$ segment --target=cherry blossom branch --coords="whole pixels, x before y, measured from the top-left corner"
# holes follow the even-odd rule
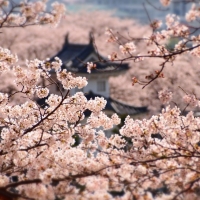
[[[68,96],[69,94],[69,90],[68,90],[64,97],[65,98],[62,98],[61,102],[48,114],[38,122],[30,128],[29,128],[24,131],[23,135],[25,135],[30,132],[34,130],[36,128],[44,121],[53,114],[54,114],[57,109],[61,106],[64,101]]]

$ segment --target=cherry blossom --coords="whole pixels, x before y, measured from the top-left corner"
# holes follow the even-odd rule
[[[91,73],[91,70],[96,68],[96,64],[95,64],[92,62],[87,62],[87,72],[90,73]]]
[[[135,52],[136,48],[133,42],[130,42],[123,45],[120,45],[119,47],[121,52],[124,54],[130,53],[131,54]]]
[[[163,6],[168,6],[171,2],[171,0],[160,0],[160,2],[161,2]]]
[[[141,200],[146,199],[198,199],[200,179],[199,171],[200,157],[200,121],[199,117],[195,117],[192,111],[184,115],[182,109],[173,104],[162,108],[161,112],[144,119],[133,119],[128,115],[120,125],[120,118],[115,114],[110,116],[105,113],[106,100],[102,97],[98,97],[88,100],[83,92],[78,92],[70,96],[70,90],[77,87],[82,88],[87,85],[87,80],[62,68],[62,61],[56,57],[53,62],[49,59],[28,59],[18,64],[18,57],[11,51],[2,47],[0,53],[2,68],[2,75],[9,72],[12,76],[15,89],[9,93],[0,91],[0,199],[46,199],[50,200],[61,199],[120,199],[124,200],[133,199]],[[144,42],[144,47],[139,55],[134,55],[136,49],[140,50],[133,38],[122,43],[120,37],[114,41],[118,50],[121,44],[122,60],[117,57],[115,61],[121,62],[125,59],[135,62],[139,57],[138,63],[152,64],[150,59],[158,59],[162,63],[157,63],[160,68],[155,70],[152,66],[150,75],[143,74],[145,81],[131,75],[130,84],[136,85],[149,86],[164,77],[165,66],[176,65],[176,61],[189,58],[198,59],[198,55],[191,52],[198,48],[198,36],[190,37],[189,30],[178,21],[176,17],[169,15],[166,30],[158,34],[152,33]],[[34,15],[47,7],[42,2],[37,4],[29,2],[22,4],[21,9],[22,14],[19,18],[23,17],[35,23],[41,17]],[[200,106],[198,98],[194,93],[190,93],[184,88],[179,87],[185,96],[181,100],[186,107],[190,105],[196,107]],[[51,23],[58,22],[64,9],[62,5],[55,3],[53,12],[46,22]],[[163,42],[169,36],[181,37],[183,42],[171,50],[166,47]],[[172,97],[171,88],[159,92],[155,89],[157,97],[164,103],[168,103]],[[121,127],[118,132],[108,135],[106,131],[119,125]],[[195,43],[192,47],[185,46],[181,47],[188,39]],[[37,98],[45,98],[43,107],[37,104]],[[19,102],[12,99],[19,94],[24,101]],[[51,91],[51,85],[58,87],[57,93]],[[89,110],[91,114],[87,118],[84,113]],[[4,18],[4,25],[11,23]],[[4,0],[0,6],[8,6]],[[170,1],[162,1],[165,6]],[[177,75],[182,75],[178,69]],[[185,56],[187,52],[189,57],[180,57]],[[189,59],[190,65],[193,59]],[[89,66],[95,63],[88,63]]]
[[[169,103],[171,101],[172,97],[172,92],[171,92],[167,90],[163,90],[159,92],[159,98],[163,104]]]

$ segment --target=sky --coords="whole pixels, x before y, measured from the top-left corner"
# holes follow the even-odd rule
[[[76,12],[82,10],[90,12],[90,11],[99,10],[108,10],[113,12],[113,15],[122,18],[131,18],[138,21],[143,24],[146,24],[153,20],[158,19],[164,20],[166,15],[169,13],[173,13],[179,15],[179,16],[184,18],[186,10],[191,6],[190,3],[185,3],[181,1],[179,2],[173,3],[168,7],[163,7],[160,2],[159,0],[150,0],[152,1],[146,0],[59,0],[59,2],[65,3],[68,11],[71,12]],[[51,3],[54,0],[50,0]]]
[[[57,0],[58,2],[66,4],[66,5],[68,12],[78,12],[82,10],[89,12],[99,10],[107,11],[105,10],[111,11],[113,12],[113,16],[116,16],[122,18],[131,18],[143,24],[149,24],[150,19],[151,20],[158,19],[164,20],[167,13],[171,12],[172,13],[178,14],[185,13],[185,11],[182,4],[183,2],[176,3],[175,7],[169,7],[163,8],[159,0],[107,0]],[[50,4],[56,0],[48,0],[49,4]],[[20,2],[22,0],[12,0],[16,2]],[[36,0],[29,0],[32,1],[38,1]],[[189,5],[190,6],[188,2],[187,5]]]
[[[91,11],[98,10],[111,11],[113,12],[113,16],[116,16],[122,18],[133,18],[140,22],[141,23],[148,23],[148,18],[144,10],[143,3],[147,1],[143,0],[120,0],[121,2],[120,4],[118,0],[59,0],[59,2],[65,3],[68,11],[71,12],[77,12],[82,10],[90,12]],[[151,12],[152,8],[152,6],[150,9],[150,6],[146,4],[147,9],[148,7],[149,12]],[[51,3],[55,0],[50,0]],[[155,1],[160,1],[158,0],[152,0]],[[102,3],[97,3],[100,2]],[[155,8],[154,11],[155,13]]]

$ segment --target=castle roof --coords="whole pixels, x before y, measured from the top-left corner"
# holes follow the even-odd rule
[[[141,107],[137,107],[129,105],[126,104],[115,100],[109,97],[109,98],[104,97],[104,98],[107,102],[105,109],[105,110],[114,112],[115,113],[122,115],[136,115],[146,113],[148,112],[148,108],[145,106]],[[92,92],[87,93],[89,94],[85,94],[85,95],[88,100],[93,99],[95,99],[95,97],[102,97],[101,95],[95,94]],[[86,112],[86,115],[90,114]]]
[[[111,62],[106,61],[103,57],[98,54],[93,44],[93,40],[91,35],[90,38],[90,42],[87,44],[73,44],[68,42],[68,36],[67,34],[63,48],[53,57],[57,57],[62,60],[63,64],[62,68],[72,72],[75,73],[87,73],[87,67],[86,63],[89,62],[95,62],[96,65],[96,68],[91,71],[92,74],[99,73],[104,73],[106,72],[113,73],[125,71],[129,69],[129,67],[127,63],[122,64]],[[101,60],[100,62],[96,62],[100,59]]]

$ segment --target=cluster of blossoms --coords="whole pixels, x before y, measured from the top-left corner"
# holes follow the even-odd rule
[[[171,0],[160,0],[161,4],[164,6],[169,6],[171,2]]]
[[[8,94],[0,93],[0,105],[3,106],[7,104],[8,102]]]
[[[168,54],[170,55],[170,53],[165,46],[167,40],[171,38],[171,37],[175,37],[188,38],[189,34],[189,30],[188,27],[180,23],[178,17],[175,15],[170,14],[166,16],[166,23],[167,29],[156,32],[153,32],[150,36],[146,36],[145,35],[144,40],[148,46],[155,46],[153,47],[154,49],[156,44],[156,49],[148,50],[148,53],[150,53],[149,57],[156,55],[157,56],[164,56]],[[129,42],[119,46],[120,49],[122,54],[128,54],[126,53],[132,54],[136,51],[136,47],[133,41]],[[162,23],[161,21],[155,20],[156,21],[152,22],[150,26],[151,26],[153,30],[159,29]],[[109,58],[114,58],[115,56],[110,55]],[[112,55],[116,55],[115,51]],[[133,58],[137,56],[133,55],[132,55]],[[114,35],[114,32],[112,32],[112,35]],[[148,55],[144,55],[145,58]],[[117,45],[118,43],[120,41],[117,41]]]
[[[162,26],[162,22],[158,20],[154,20],[150,25],[153,29],[154,30],[158,29]]]
[[[170,102],[172,98],[172,92],[171,92],[167,90],[163,90],[159,92],[158,96],[160,100],[163,104],[166,104]]]
[[[191,22],[192,21],[196,20],[196,18],[200,17],[199,9],[200,7],[194,4],[193,4],[191,9],[190,9],[188,13],[187,11],[186,17],[187,21]]]
[[[108,55],[108,59],[112,61],[116,60],[117,58],[117,54],[118,53],[114,52],[110,55]]]
[[[14,64],[18,61],[18,57],[16,55],[12,54],[11,54],[10,50],[2,48],[0,48],[0,60],[1,64],[0,68],[0,72],[6,71],[9,67],[9,66]]]
[[[118,192],[123,191],[121,199],[128,199],[132,196],[138,199],[170,199],[177,195],[172,192],[175,191],[181,192],[182,188],[187,189],[189,184],[193,183],[189,193],[191,196],[191,190],[195,191],[198,186],[199,175],[196,171],[196,163],[200,161],[198,157],[199,141],[198,139],[199,135],[196,131],[199,127],[199,120],[190,113],[186,117],[180,116],[180,109],[168,107],[162,114],[153,117],[149,120],[138,121],[127,117],[125,124],[120,131],[120,135],[113,135],[108,139],[102,131],[97,131],[88,124],[84,126],[80,125],[73,129],[69,127],[62,120],[66,119],[65,113],[62,113],[63,108],[59,108],[52,117],[44,121],[45,127],[41,125],[22,136],[15,137],[15,130],[4,128],[2,132],[2,136],[3,140],[1,145],[5,148],[2,154],[3,159],[1,165],[7,173],[11,164],[11,158],[14,165],[13,169],[17,168],[21,170],[12,174],[11,181],[3,172],[1,175],[1,192],[6,186],[9,188],[10,181],[16,182],[16,190],[30,197],[38,199],[55,199],[55,197],[62,196],[63,192],[69,192],[65,199],[74,198],[79,199],[84,198],[103,199],[112,199],[112,191]],[[22,112],[27,117],[37,105],[26,103],[20,106],[10,108],[9,115],[22,120]],[[83,141],[78,146],[72,147],[74,131],[78,132]],[[126,137],[131,139],[133,145],[129,146],[129,151],[125,150],[127,143]],[[61,121],[58,121],[58,114],[64,114]],[[161,193],[157,196],[157,190],[161,190],[162,187],[165,192]],[[183,132],[182,125],[188,126]],[[82,107],[86,102],[86,100],[82,100]],[[8,151],[11,145],[13,152]],[[8,144],[12,136],[13,142]],[[26,173],[19,173],[24,171],[26,168]],[[180,174],[177,180],[177,173]],[[51,134],[47,132],[51,129]],[[40,187],[35,187],[38,183]],[[102,149],[99,149],[99,144]]]
[[[0,4],[2,11],[0,15],[0,21],[1,27],[11,27],[22,26],[22,27],[31,25],[36,24],[47,24],[52,23],[50,24],[55,24],[59,23],[60,20],[65,12],[65,6],[56,2],[52,4],[52,11],[47,10],[45,1],[39,1],[31,2],[23,1],[19,4],[18,2],[12,1],[6,1],[4,0],[0,2]]]
[[[72,76],[74,75],[70,72],[67,72],[65,69],[59,72],[58,73],[57,79],[58,77],[58,79],[62,84],[65,90],[66,88],[66,90],[71,89],[77,87],[80,89],[87,85],[87,81],[85,77],[78,77]]]
[[[40,88],[36,90],[36,95],[37,93],[38,98],[43,98],[47,97],[49,93],[49,89],[47,88]]]
[[[127,53],[131,54],[135,52],[136,48],[133,42],[130,42],[123,45],[120,45],[119,47],[122,53],[125,54],[129,54]]]
[[[118,132],[108,137],[104,131],[120,124],[120,118],[115,114],[107,116],[103,110],[106,105],[105,99],[97,97],[88,101],[82,91],[70,96],[70,90],[77,87],[82,88],[88,84],[85,77],[78,77],[62,68],[62,61],[56,57],[54,61],[46,60],[27,60],[25,66],[16,65],[17,57],[6,49],[0,49],[0,62],[2,69],[10,72],[15,75],[15,83],[20,89],[11,94],[0,93],[0,198],[49,200],[62,199],[68,200],[73,199],[81,200],[86,199],[119,199],[123,200],[134,199],[140,200],[183,199],[199,199],[200,169],[200,118],[195,117],[191,111],[184,117],[178,107],[165,107],[161,113],[153,116],[149,119],[135,120],[128,116]],[[165,33],[153,33],[149,45],[156,45],[156,49],[149,49],[149,57],[155,57],[164,58],[164,62],[173,62],[172,56],[181,50],[174,49],[172,53],[161,44],[159,45],[157,40],[163,40],[167,37],[172,35],[184,38],[188,37],[187,29],[174,21],[174,17],[168,17],[168,27]],[[43,11],[45,5],[41,2],[20,4],[21,11],[27,22],[38,18],[33,14]],[[123,55],[133,56],[136,48],[132,40],[119,47]],[[159,93],[159,97],[163,103],[170,102],[173,93],[164,90]],[[200,105],[195,95],[186,95],[183,101],[194,106]],[[64,8],[55,2],[53,15],[56,22]],[[24,103],[12,102],[11,97],[19,93],[24,99]],[[45,105],[41,108],[36,102],[36,98],[45,98]],[[54,85],[59,88],[59,94],[50,92],[50,85]],[[112,31],[107,31],[111,41],[117,40]],[[155,71],[156,77],[163,77],[162,70]],[[89,110],[91,114],[87,119],[84,113]],[[88,62],[89,72],[94,65]],[[171,1],[161,1],[164,5],[168,5]],[[139,83],[138,79],[134,77],[132,83]],[[146,78],[151,80],[155,78],[154,74]],[[3,6],[7,6],[6,1],[1,1]],[[198,36],[192,40],[198,43]],[[115,60],[115,53],[109,60]],[[44,22],[52,23],[50,19]],[[138,55],[132,58],[136,60]]]
[[[163,109],[162,113],[149,119],[137,120],[127,117],[124,124],[117,134],[113,134],[108,138],[104,131],[120,123],[120,118],[114,113],[110,118],[103,111],[107,102],[102,98],[98,98],[87,100],[83,93],[79,92],[72,96],[69,95],[69,89],[87,84],[82,77],[76,77],[65,70],[61,70],[61,61],[57,58],[52,62],[36,60],[28,61],[26,67],[17,66],[9,69],[15,74],[16,78],[15,82],[23,87],[18,92],[28,99],[22,104],[10,104],[8,95],[0,93],[0,111],[1,115],[0,122],[1,129],[0,152],[0,196],[6,196],[13,197],[17,195],[18,199],[28,198],[53,200],[57,198],[70,199],[129,199],[133,197],[137,199],[165,199],[197,197],[200,178],[198,170],[200,143],[199,139],[200,119],[194,117],[192,111],[186,116],[181,116],[181,111],[176,107]],[[51,81],[51,72],[53,68],[57,78],[64,87],[68,88],[64,93],[48,95],[50,90],[45,86],[41,86],[41,78]],[[34,100],[34,93],[40,98],[46,97],[46,105],[43,109],[38,106]],[[160,99],[166,102],[171,98],[172,94],[167,91],[159,92]],[[87,119],[84,114],[86,110],[90,110],[91,114]],[[26,88],[31,89],[32,93],[26,92]],[[194,100],[192,95],[188,101]]]
[[[169,63],[172,67],[179,54],[186,54],[186,53],[194,55],[195,57],[199,57],[200,53],[200,40],[198,34],[194,35],[192,34],[193,29],[198,31],[198,27],[189,26],[185,23],[183,23],[177,15],[173,14],[168,14],[166,17],[166,21],[164,27],[160,30],[162,23],[161,21],[157,20],[152,21],[150,25],[152,32],[145,36],[137,38],[124,36],[120,35],[119,33],[109,29],[106,31],[106,35],[108,35],[108,41],[112,41],[112,43],[116,44],[120,51],[117,50],[108,55],[108,60],[117,62],[122,63],[126,61],[143,62],[144,59],[150,58],[158,59],[160,67],[159,72],[163,72],[164,69]],[[156,75],[154,74],[146,77],[147,80],[143,80],[136,77],[138,83],[142,84],[145,87],[158,78],[164,77],[162,73]],[[141,44],[139,45],[148,46],[143,48],[139,54],[136,54],[136,49],[140,49],[135,45],[139,43]],[[199,14],[200,9],[196,6],[192,6],[188,13],[194,11]],[[166,6],[170,4],[171,1],[161,1],[162,4]],[[174,45],[170,44],[174,40],[178,40]]]
[[[62,191],[69,191],[74,188],[70,193],[73,200],[74,196],[79,196],[75,191],[79,192],[75,184],[73,185],[71,181],[60,181],[67,176],[75,176],[79,173],[84,173],[83,169],[87,171],[102,169],[101,168],[106,165],[102,164],[98,166],[95,160],[95,155],[92,153],[100,148],[97,139],[97,127],[102,127],[109,129],[121,122],[116,113],[110,118],[101,111],[106,106],[106,101],[102,98],[96,98],[88,101],[82,92],[77,93],[70,97],[69,94],[69,89],[77,87],[82,88],[87,84],[86,78],[76,77],[65,70],[61,70],[62,62],[57,58],[52,62],[43,61],[36,59],[32,61],[26,61],[26,67],[16,66],[7,68],[8,71],[12,71],[15,75],[15,83],[22,88],[15,93],[21,93],[24,98],[28,100],[21,104],[10,104],[8,94],[0,93],[0,111],[1,115],[0,124],[2,128],[1,132],[0,151],[0,166],[1,170],[0,177],[0,197],[2,197],[2,192],[8,196],[14,196],[41,199],[54,199],[58,197],[62,197]],[[47,81],[52,81],[51,75],[53,68],[58,79],[66,90],[66,94],[49,94],[49,89],[45,86],[41,86],[41,78]],[[35,102],[34,97],[35,93],[40,98],[46,98],[46,107],[42,110]],[[16,182],[16,192],[9,191],[9,184]],[[90,117],[85,121],[84,112],[89,109],[92,113]],[[13,56],[10,52],[5,54],[2,63]],[[77,147],[75,136],[77,133],[81,139],[81,144]],[[115,138],[109,140],[114,144],[117,145],[118,140]],[[86,181],[84,176],[82,180],[76,182],[80,185]],[[91,153],[91,158],[88,157],[87,153]],[[65,170],[61,170],[60,166],[65,168]],[[40,183],[40,188],[35,186]],[[96,168],[91,166],[96,164]],[[8,178],[7,173],[11,173]],[[59,182],[55,185],[51,183]],[[5,50],[1,52],[8,52]]]
[[[112,30],[113,29],[107,29],[105,33],[105,34],[109,36],[109,39],[108,37],[107,42],[114,42],[118,41],[118,37],[116,36],[115,35]]]
[[[196,97],[195,95],[188,94],[183,97],[185,103],[190,105],[194,107],[198,106],[199,105],[199,101]]]
[[[87,62],[87,72],[90,73],[91,73],[91,70],[96,68],[96,64],[95,64],[92,62]]]

